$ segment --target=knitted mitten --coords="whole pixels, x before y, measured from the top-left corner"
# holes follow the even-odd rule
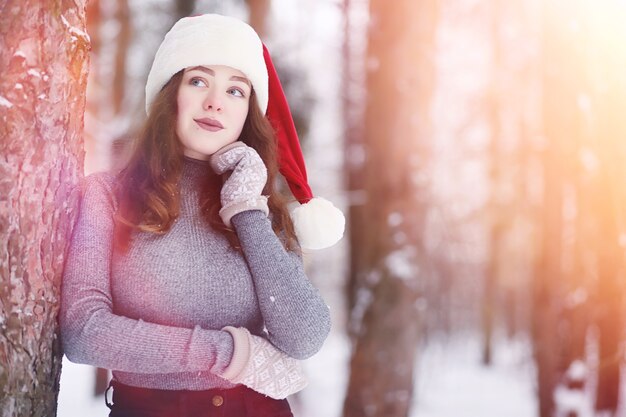
[[[258,392],[275,399],[282,399],[303,389],[307,384],[300,361],[290,357],[276,348],[272,344],[262,337],[251,335],[247,329],[228,326],[223,329],[227,331],[232,335],[234,342],[234,350],[233,357],[228,367],[221,376],[233,383],[240,383]]]
[[[262,160],[256,151],[242,142],[238,141],[223,147],[210,157],[210,162],[213,170],[220,175],[232,170],[231,174],[221,187],[221,201],[222,207],[219,213],[224,223],[230,227],[230,220],[234,215],[247,210],[260,210],[268,215],[267,197],[262,195],[267,179],[267,170]]]

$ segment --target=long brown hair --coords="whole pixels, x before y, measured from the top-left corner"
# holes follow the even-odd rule
[[[126,165],[118,174],[114,192],[118,205],[115,217],[115,228],[114,243],[116,249],[125,252],[128,248],[131,232],[138,231],[160,234],[168,232],[179,215],[179,182],[182,174],[183,160],[183,148],[176,133],[177,94],[183,73],[182,69],[170,79],[156,97]],[[288,199],[278,192],[276,182],[278,176],[277,145],[273,129],[256,104],[255,91],[251,90],[249,110],[239,140],[256,150],[267,167],[268,180],[262,194],[267,195],[273,231],[281,238],[286,250],[300,251],[291,218],[287,209]],[[203,182],[199,203],[202,216],[213,228],[227,237],[232,247],[240,251],[238,238],[234,230],[226,227],[219,216],[220,202],[221,177],[208,170]]]

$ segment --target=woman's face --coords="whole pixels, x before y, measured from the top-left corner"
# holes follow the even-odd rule
[[[190,158],[205,160],[222,147],[236,141],[239,137],[248,113],[251,84],[242,72],[231,67],[219,65],[189,67],[184,70],[183,77],[177,93],[177,103],[178,107],[176,133],[184,148],[184,154]]]

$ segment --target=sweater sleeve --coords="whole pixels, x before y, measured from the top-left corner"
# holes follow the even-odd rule
[[[200,327],[186,328],[161,325],[114,314],[109,275],[112,250],[114,204],[112,198],[112,185],[113,177],[108,173],[91,174],[84,180],[81,206],[75,226],[63,275],[60,317],[61,339],[64,352],[71,361],[119,371],[139,373],[162,373],[208,371],[219,375],[229,363],[232,356],[233,344],[231,336],[226,331],[208,330]]]
[[[271,222],[263,212],[256,210],[240,212],[231,219],[239,238],[243,252],[251,272],[256,290],[260,308],[269,337],[269,342],[290,356],[297,359],[306,359],[319,351],[330,330],[330,309],[305,274],[302,260],[297,253],[286,251],[271,227]]]

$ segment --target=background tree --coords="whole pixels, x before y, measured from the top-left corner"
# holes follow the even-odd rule
[[[246,0],[249,12],[249,24],[252,26],[262,39],[265,39],[266,35],[266,30],[269,11],[271,4],[271,0]]]
[[[359,276],[365,273],[364,256],[365,250],[361,247],[366,227],[363,210],[364,198],[364,169],[365,157],[363,124],[363,104],[365,96],[363,85],[362,75],[364,64],[363,52],[359,47],[360,33],[353,23],[354,5],[353,0],[344,0],[342,5],[343,29],[343,38],[341,54],[342,70],[342,78],[341,83],[345,87],[341,96],[343,116],[344,180],[346,191],[348,195],[347,219],[348,225],[346,233],[350,243],[348,249],[348,274],[346,278],[345,295],[347,303],[347,310],[355,315],[355,321],[348,319],[347,326],[348,333],[354,343],[355,329],[362,316],[361,305],[357,305],[359,292]]]
[[[13,1],[0,2],[0,120],[0,133],[2,152],[0,164],[0,301],[2,310],[0,328],[0,409],[3,416],[55,416],[62,355],[57,324],[62,270],[78,202],[76,187],[83,170],[83,145],[82,134],[88,64],[89,39],[85,32],[84,1],[66,2]]]
[[[367,100],[364,122],[364,149],[367,169],[363,171],[365,198],[363,208],[366,230],[362,231],[361,240],[353,250],[362,250],[362,271],[357,271],[357,290],[370,294],[357,307],[364,312],[355,332],[355,342],[350,363],[350,374],[343,415],[349,417],[366,415],[391,417],[408,416],[413,392],[413,369],[418,339],[417,302],[421,280],[426,278],[419,268],[424,262],[424,251],[421,233],[426,215],[426,195],[413,179],[415,172],[427,166],[421,160],[427,147],[432,80],[432,48],[436,24],[436,2],[403,0],[392,3],[374,0],[370,4],[370,24],[366,59],[367,67],[366,81]]]
[[[559,334],[564,282],[562,265],[563,253],[563,229],[564,185],[567,161],[567,140],[571,136],[575,114],[573,91],[570,86],[574,78],[560,72],[554,63],[568,61],[571,51],[564,35],[567,20],[556,19],[557,14],[564,12],[553,2],[545,2],[543,10],[543,32],[541,62],[543,133],[545,144],[541,157],[543,176],[543,193],[541,207],[541,215],[538,220],[540,240],[533,286],[533,329],[534,353],[537,369],[539,405],[539,416],[550,417],[555,413],[554,393],[559,381],[562,370],[560,360],[560,341]]]
[[[597,158],[598,164],[591,176],[590,191],[586,196],[592,200],[588,204],[594,211],[595,215],[590,217],[594,220],[597,231],[590,249],[596,253],[596,269],[597,285],[593,300],[595,307],[595,323],[597,327],[598,363],[595,410],[610,416],[616,416],[620,402],[621,378],[621,366],[624,362],[624,238],[626,231],[626,196],[624,184],[626,177],[625,161],[626,155],[626,122],[622,111],[626,106],[626,51],[619,46],[626,37],[626,29],[623,24],[626,11],[623,5],[609,3],[603,8],[588,10],[578,10],[582,28],[580,35],[589,41],[579,43],[581,62],[585,62],[585,101],[589,106],[581,105],[581,132],[585,134],[587,139],[585,151],[590,151]]]
[[[597,378],[595,397],[590,399],[596,410],[614,416],[618,411],[620,384],[620,366],[623,361],[623,296],[624,252],[620,240],[624,233],[623,142],[626,125],[616,113],[626,104],[625,76],[626,54],[614,43],[616,39],[624,39],[626,32],[620,23],[625,11],[621,6],[609,2],[596,7],[584,1],[576,2],[564,10],[560,1],[553,0],[542,3],[542,52],[541,57],[542,129],[545,146],[542,156],[543,201],[538,215],[541,239],[534,284],[534,342],[538,379],[540,416],[546,417],[565,412],[578,416],[581,410],[572,410],[567,401],[559,402],[559,391],[573,388],[571,383],[578,384],[579,394],[588,380],[572,381],[575,369],[582,367]],[[591,352],[585,349],[591,344]],[[597,357],[590,356],[595,350]],[[593,333],[590,324],[595,324]]]

